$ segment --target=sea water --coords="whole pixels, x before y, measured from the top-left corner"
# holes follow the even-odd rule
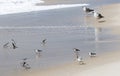
[[[51,66],[60,65],[62,64],[74,62],[75,57],[74,56],[73,48],[77,48],[80,49],[80,55],[84,58],[88,57],[88,52],[92,51],[96,51],[98,55],[101,53],[108,52],[110,51],[119,49],[119,39],[120,37],[110,33],[110,29],[108,28],[95,28],[88,25],[93,25],[85,22],[84,19],[85,13],[83,12],[81,7],[74,7],[70,8],[58,9],[52,10],[35,12],[7,15],[1,15],[0,18],[0,62],[0,76],[7,76],[5,71],[12,72],[22,70],[21,63],[25,57],[26,58],[28,59],[27,61],[32,69],[38,69],[47,68]],[[10,44],[8,48],[4,48],[3,45],[8,42],[11,43],[11,39],[14,39],[18,48],[14,49],[13,50]],[[39,49],[42,50],[40,57],[36,56],[35,49]],[[41,43],[43,39],[47,39],[45,45],[42,45]],[[95,30],[98,30],[97,35]]]

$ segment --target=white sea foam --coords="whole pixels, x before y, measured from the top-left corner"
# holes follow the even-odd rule
[[[40,4],[45,2],[41,0],[0,0],[0,15],[10,14],[19,13],[27,12],[38,11],[47,10],[56,9],[65,8],[72,7],[85,6],[89,4],[67,4],[53,5],[36,5],[39,3]]]

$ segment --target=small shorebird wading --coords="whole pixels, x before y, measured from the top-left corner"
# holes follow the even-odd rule
[[[83,11],[87,12],[85,13],[90,13],[94,11],[94,9],[89,8],[85,6],[81,7],[83,8]]]
[[[101,14],[97,12],[93,11],[93,14],[95,18],[100,19],[105,17]]]
[[[73,49],[73,50],[76,56],[77,59],[79,56],[79,54],[80,50],[76,48]]]
[[[90,52],[88,53],[90,57],[96,57],[96,53],[94,52]]]

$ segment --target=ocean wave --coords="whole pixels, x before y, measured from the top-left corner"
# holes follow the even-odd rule
[[[45,10],[58,9],[64,8],[77,7],[82,6],[86,6],[89,4],[65,4],[51,5],[37,5],[37,3],[44,3],[44,1],[40,0],[0,0],[0,15],[12,14],[17,13],[31,12],[36,11],[41,11]]]

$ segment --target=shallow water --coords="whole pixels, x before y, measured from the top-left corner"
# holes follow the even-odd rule
[[[98,33],[98,40],[96,43],[95,38],[95,28],[90,26],[88,27],[83,18],[85,16],[83,12],[82,11],[81,7],[73,7],[75,8],[70,8],[54,10],[38,12],[26,13],[20,14],[8,15],[0,16],[0,53],[0,62],[1,60],[0,64],[0,76],[7,76],[6,71],[14,72],[15,71],[22,70],[20,63],[21,63],[23,58],[28,58],[28,62],[30,65],[32,69],[37,69],[48,68],[48,67],[62,64],[67,63],[74,62],[75,56],[74,58],[73,48],[78,48],[82,51],[80,51],[80,55],[85,58],[88,57],[88,52],[91,51],[95,50],[98,54],[98,55],[102,53],[120,49],[119,47],[120,41],[120,37],[115,35],[111,34],[109,28],[101,28],[101,29]],[[18,47],[17,49],[12,49],[11,46],[7,48],[3,48],[3,45],[8,42],[12,43],[11,42],[11,38],[15,40]],[[43,50],[40,57],[37,57],[35,53],[34,49],[39,49]],[[47,43],[43,46],[40,42],[44,39],[47,39]],[[101,2],[104,3],[108,3],[105,1]]]
[[[45,28],[39,29],[41,28],[31,29],[12,29],[0,30],[0,41],[1,39],[0,46],[1,44],[0,51],[1,51],[0,55],[0,59],[2,62],[0,63],[0,67],[1,67],[7,70],[9,69],[11,70],[18,69],[16,70],[22,69],[20,65],[20,62],[21,64],[23,58],[28,58],[28,61],[32,69],[38,68],[43,69],[41,68],[46,68],[52,66],[58,65],[66,63],[74,62],[75,57],[74,56],[73,48],[78,48],[81,50],[80,55],[85,58],[88,57],[88,52],[91,51],[95,51],[100,55],[101,53],[114,50],[119,49],[119,43],[120,45],[119,38],[120,37],[118,37],[109,33],[109,30],[103,28],[101,32],[99,32],[99,41],[97,42],[95,42],[95,32],[93,27],[87,27],[89,28],[83,27],[73,27],[73,28],[65,26],[68,28],[55,28],[57,29],[49,28]],[[11,41],[11,39],[14,39],[16,42],[18,47],[17,49],[7,48],[3,48],[2,46],[6,43]],[[36,49],[40,49],[43,50],[40,57],[37,57],[34,50]],[[45,46],[42,45],[41,42],[44,38],[47,38],[47,42]],[[115,46],[114,47],[114,48],[111,47]],[[114,38],[112,37],[114,36]]]

